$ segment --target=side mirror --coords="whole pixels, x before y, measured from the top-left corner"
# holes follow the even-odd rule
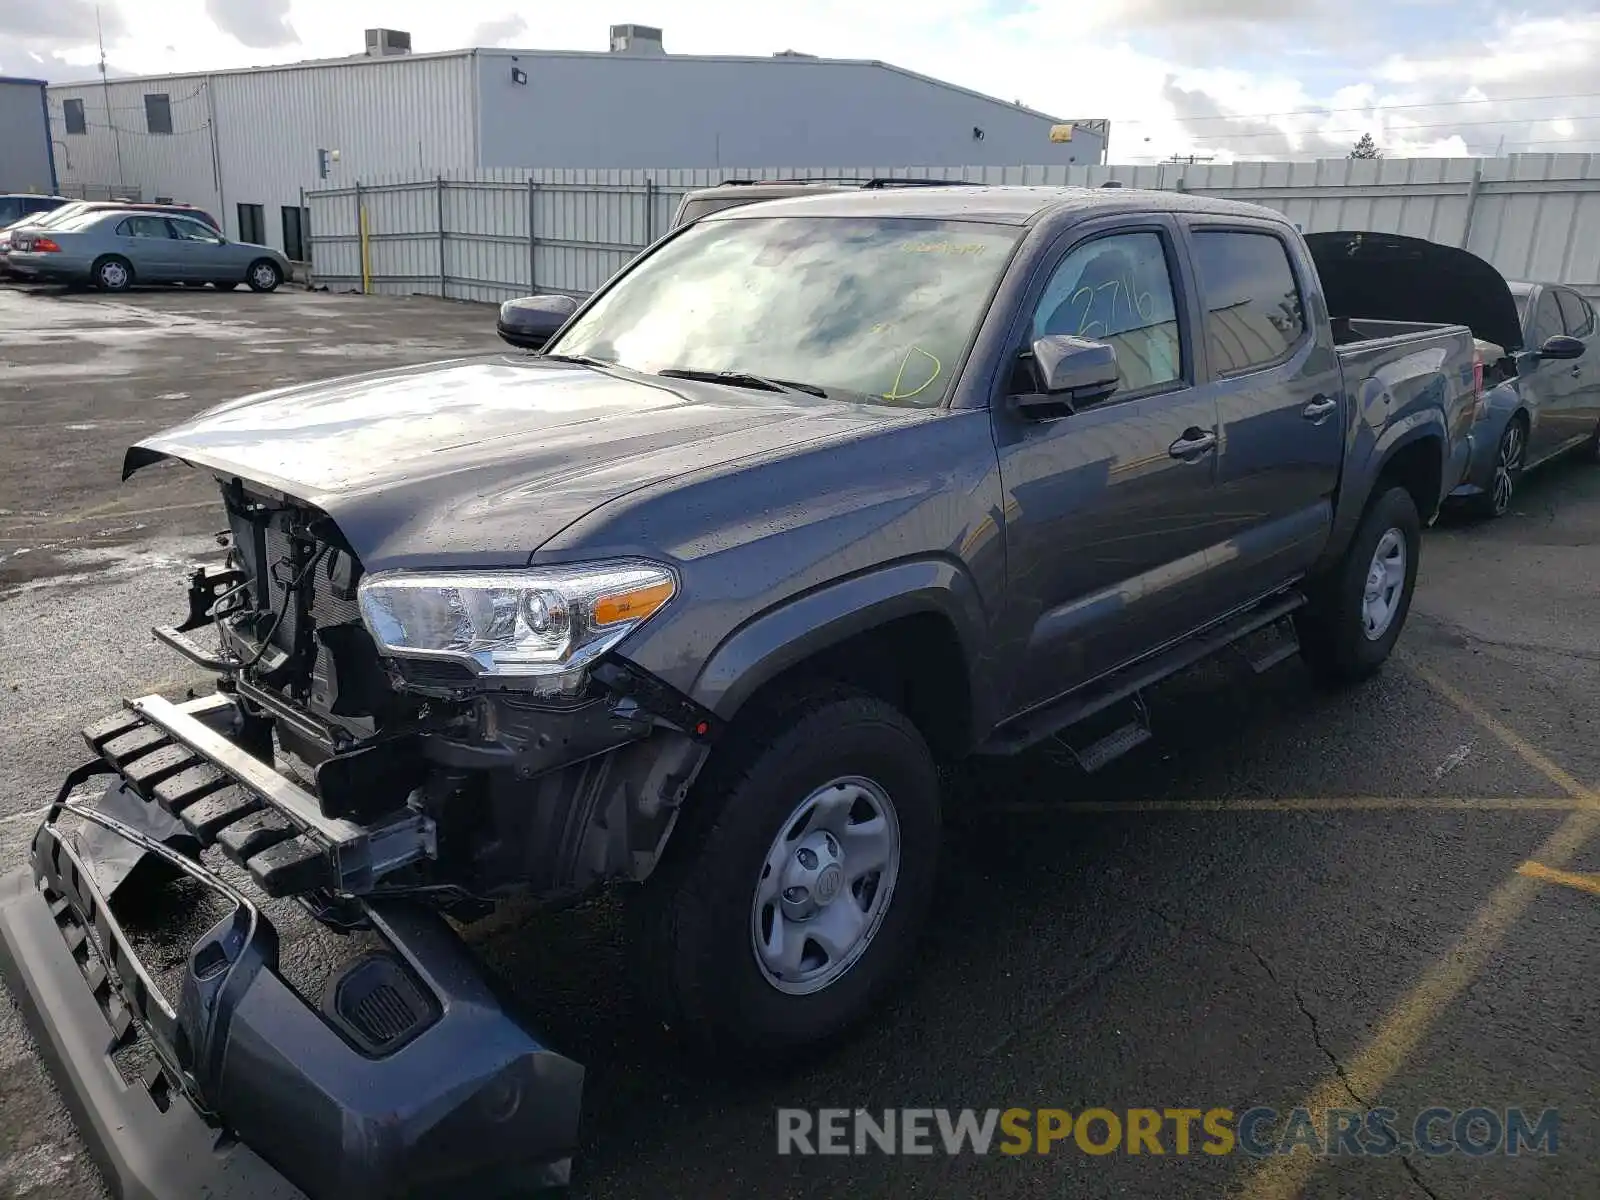
[[[1102,400],[1114,393],[1122,383],[1114,348],[1108,344],[1068,335],[1049,335],[1033,341],[1031,348],[1032,368],[1036,391],[1013,397],[1013,403],[1020,411],[1067,408],[1072,409]]]
[[[1548,339],[1539,349],[1540,359],[1567,360],[1579,358],[1585,353],[1585,344],[1580,339],[1565,335],[1556,335]]]
[[[497,326],[498,335],[510,345],[527,350],[540,350],[577,309],[577,302],[572,297],[563,295],[534,295],[511,300],[501,305]]]

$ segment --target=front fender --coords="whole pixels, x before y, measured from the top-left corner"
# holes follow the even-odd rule
[[[981,672],[972,669],[975,648],[984,645],[986,618],[977,587],[964,568],[947,559],[923,558],[898,562],[822,586],[777,604],[742,625],[719,644],[696,677],[691,696],[723,719],[730,719],[755,691],[791,667],[858,634],[900,618],[922,614],[939,614],[951,622],[969,667],[969,676],[976,687]],[[973,694],[975,707],[981,706],[980,696]]]

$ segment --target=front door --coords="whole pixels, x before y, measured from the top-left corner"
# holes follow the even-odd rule
[[[226,261],[226,248],[216,231],[196,220],[185,217],[167,217],[166,221],[173,235],[177,277],[185,282],[200,283],[224,279],[238,280],[243,278],[243,267],[236,269]]]
[[[1581,360],[1535,359],[1525,358],[1519,365],[1519,391],[1530,412],[1531,420],[1527,462],[1536,462],[1561,449],[1574,435],[1574,411],[1579,405],[1583,384]],[[1537,296],[1530,320],[1530,330],[1526,349],[1535,354],[1548,338],[1565,334],[1566,328],[1555,287],[1543,287]]]
[[[1600,362],[1595,358],[1600,352],[1600,337],[1596,336],[1596,316],[1592,307],[1574,291],[1566,288],[1554,288],[1562,314],[1565,333],[1585,343],[1585,352],[1580,358],[1550,365],[1563,367],[1574,386],[1557,418],[1564,442],[1592,436],[1600,419]]]
[[[1316,293],[1315,273],[1277,223],[1215,224],[1195,219],[1189,237],[1204,329],[1202,341],[1209,385],[1219,411],[1218,501],[1225,516],[1225,539],[1217,547],[1218,566],[1210,599],[1228,609],[1243,605],[1286,584],[1310,568],[1326,543],[1344,449],[1346,404],[1336,351],[1308,320],[1306,297]]]
[[[1009,709],[1013,714],[1047,701],[1184,632],[1207,566],[1217,518],[1214,482],[1217,414],[1211,397],[1194,390],[1189,313],[1183,305],[1173,227],[1165,218],[1123,219],[1098,230],[1092,229],[1064,251],[1033,299],[1023,341],[1049,334],[1069,334],[1106,342],[1116,349],[1123,386],[1109,398],[1054,419],[1036,421],[999,402],[993,415],[1005,501],[1009,602],[1019,627],[1031,630],[1016,671]]]

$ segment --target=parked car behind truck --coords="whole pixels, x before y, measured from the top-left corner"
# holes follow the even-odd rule
[[[1490,364],[1485,407],[1474,433],[1475,451],[1467,476],[1455,494],[1485,517],[1500,517],[1508,511],[1523,472],[1576,451],[1591,463],[1600,459],[1600,363],[1594,354],[1600,339],[1594,308],[1574,290],[1554,284],[1512,282],[1507,289],[1515,301],[1517,322],[1508,326],[1502,356]]]
[[[85,733],[94,759],[68,780],[33,842],[31,866],[0,885],[0,963],[119,1190],[198,1195],[221,1169],[235,1186],[280,1172],[312,1197],[378,1195],[422,1179],[442,1195],[564,1178],[574,1143],[582,1071],[498,1006],[439,912],[470,919],[510,893],[563,902],[610,881],[627,885],[638,982],[667,1023],[711,1051],[748,1064],[794,1059],[873,1014],[910,960],[933,895],[941,819],[938,762],[1011,753],[1064,733],[1093,768],[1146,737],[1141,691],[1180,668],[1259,633],[1300,652],[1320,677],[1348,684],[1381,667],[1407,620],[1425,523],[1454,484],[1476,398],[1471,330],[1396,317],[1369,328],[1322,284],[1307,244],[1280,215],[1248,204],[1127,190],[931,188],[822,195],[710,213],[655,245],[584,303],[542,296],[506,312],[507,329],[547,350],[371,374],[233,401],[135,445],[124,474],[173,459],[217,477],[229,533],[226,565],[194,574],[186,621],[156,636],[221,678],[217,694],[180,704],[144,696]],[[161,998],[92,868],[97,836],[224,896],[231,913],[192,950],[181,1003]],[[297,897],[329,924],[370,928],[378,945],[308,1003],[282,982],[259,893]],[[87,927],[120,969],[92,979],[152,1044],[165,1106],[105,1081],[106,1011],[72,954]],[[94,770],[114,779],[100,806],[66,798]],[[232,856],[259,891],[229,890],[214,854]],[[154,1154],[154,1139],[208,1147],[203,1155]],[[207,1119],[237,1138],[221,1154]],[[75,842],[70,819],[100,831]]]
[[[271,292],[293,273],[284,255],[267,246],[231,241],[209,225],[193,217],[128,209],[90,209],[46,227],[27,227],[13,232],[7,259],[11,271],[24,279],[48,282],[91,284],[107,292],[123,291],[137,283],[210,284],[227,291],[245,283],[254,291]]]

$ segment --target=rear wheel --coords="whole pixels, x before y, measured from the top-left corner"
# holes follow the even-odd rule
[[[1588,441],[1583,444],[1580,454],[1584,460],[1593,463],[1600,463],[1600,422],[1598,422]]]
[[[114,255],[104,257],[96,261],[92,269],[94,281],[100,289],[109,292],[118,292],[127,290],[132,285],[134,278],[132,266],[126,259]]]
[[[251,265],[247,273],[247,282],[251,289],[257,292],[273,292],[282,281],[282,273],[276,264],[268,259],[260,259]]]
[[[695,788],[666,859],[630,903],[635,973],[640,990],[669,1026],[680,1027],[696,1045],[740,1063],[781,1064],[822,1048],[875,1011],[912,954],[932,893],[939,839],[938,777],[927,745],[906,717],[884,701],[861,693],[834,689],[809,692],[748,726]]]
[[[1420,551],[1421,525],[1413,497],[1399,486],[1388,488],[1370,504],[1339,566],[1310,589],[1309,602],[1295,617],[1303,658],[1315,674],[1329,683],[1344,684],[1360,681],[1377,671],[1389,656],[1405,622],[1413,594]]]
[[[1519,413],[1509,421],[1497,446],[1490,486],[1477,500],[1476,508],[1479,515],[1490,518],[1501,518],[1508,512],[1526,461],[1527,424]]]

